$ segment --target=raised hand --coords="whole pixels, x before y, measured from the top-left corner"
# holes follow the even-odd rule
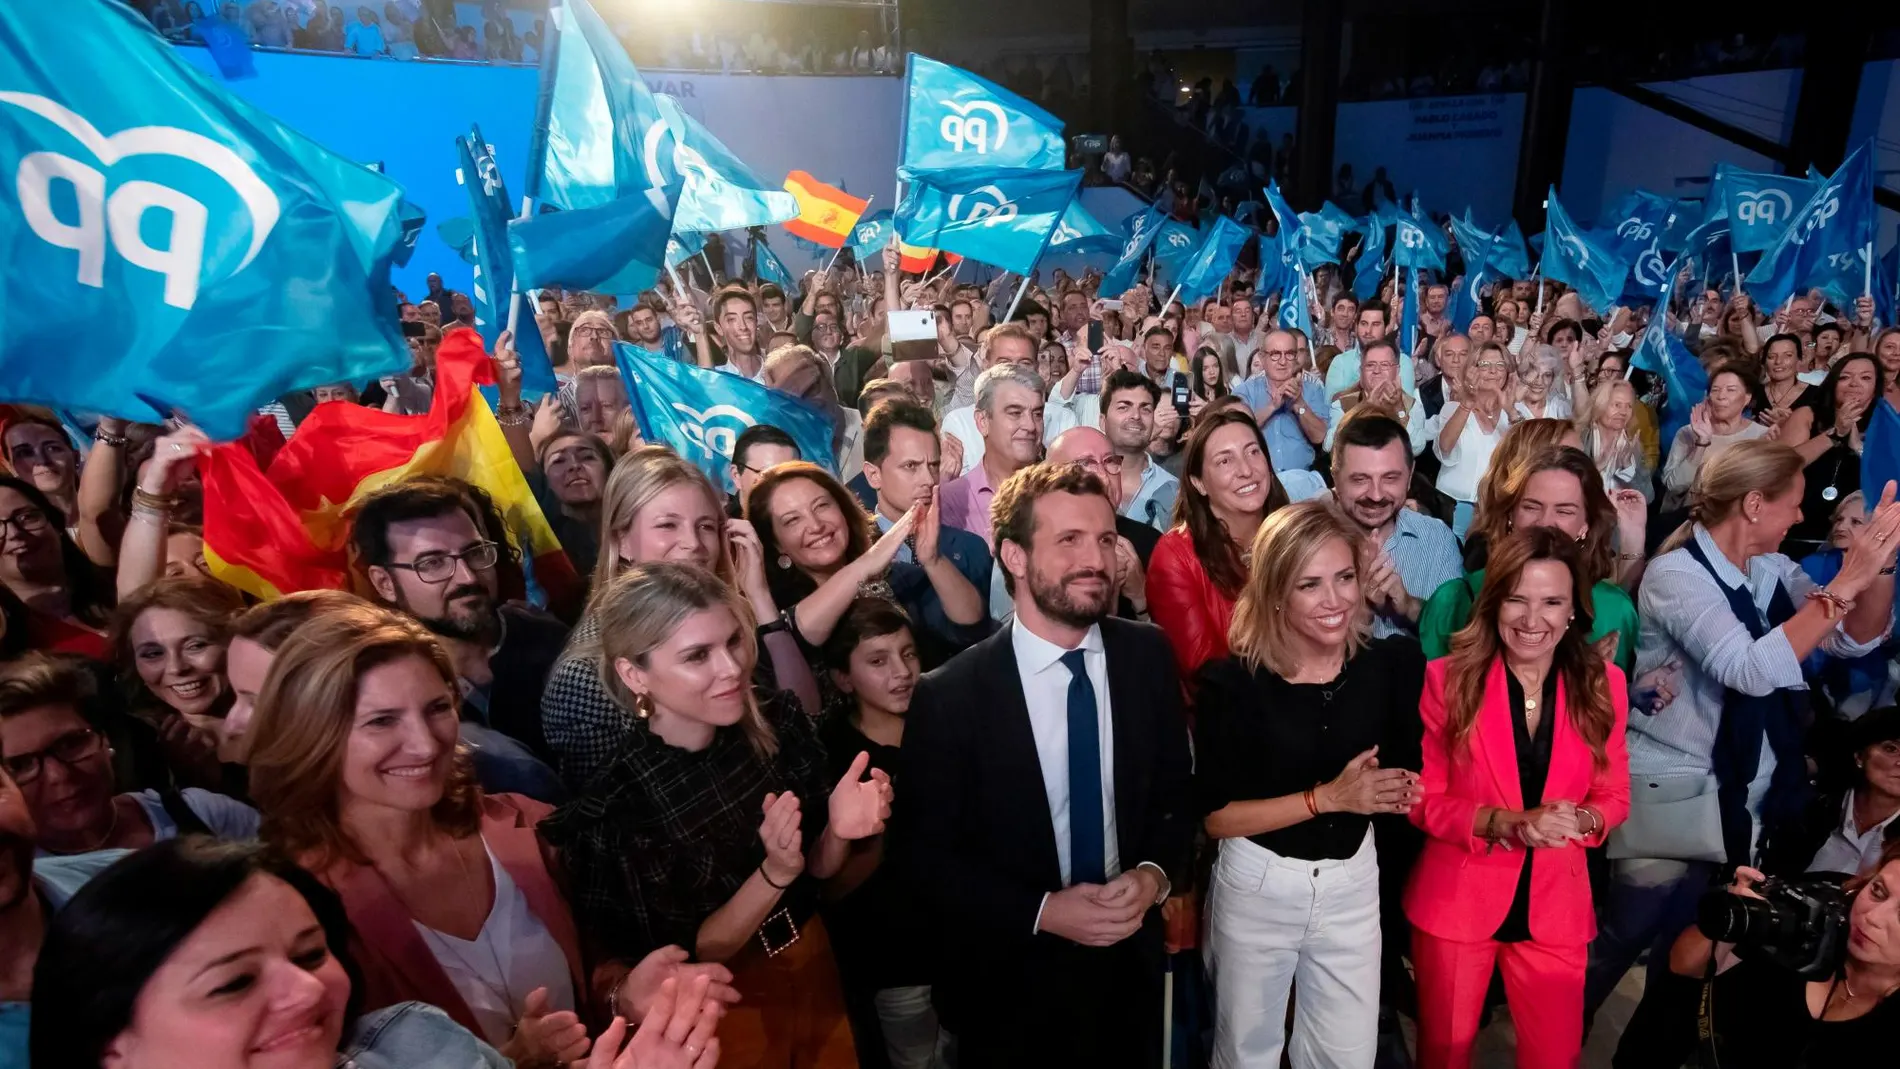
[[[965,454],[963,444],[955,434],[943,430],[940,434],[940,483],[961,477]]]
[[[524,1004],[523,1013],[510,1040],[499,1051],[519,1065],[564,1064],[587,1056],[590,1046],[585,1027],[573,1011],[551,1009],[547,988],[539,987],[530,992]]]
[[[919,565],[934,564],[939,558],[940,534],[939,487],[931,486],[928,499],[914,505],[910,511],[915,514],[913,525],[914,538],[912,544],[914,558]]]
[[[523,375],[519,355],[514,346],[514,332],[504,330],[497,338],[492,359],[496,371],[499,401],[504,408],[520,404]]]
[[[832,793],[829,800],[829,831],[839,839],[853,841],[881,834],[890,815],[893,796],[890,779],[884,771],[872,768],[867,779],[865,775],[869,760],[869,753],[861,751]]]
[[[761,868],[771,883],[780,887],[787,886],[803,872],[806,860],[803,850],[800,804],[796,795],[789,791],[782,794],[767,793],[761,806],[764,814],[759,833],[767,854]]]
[[[1137,606],[1146,606],[1145,573],[1136,550],[1127,538],[1118,536],[1116,550],[1116,578],[1121,595]]]
[[[863,579],[874,578],[888,569],[894,561],[898,552],[910,537],[918,521],[917,510],[914,506],[901,517],[854,563],[858,565]]]
[[[1890,480],[1885,486],[1877,504],[1865,525],[1851,537],[1839,573],[1828,585],[1829,589],[1846,598],[1854,598],[1875,580],[1882,569],[1894,565],[1900,545],[1900,502],[1896,502],[1896,484]]]
[[[1705,445],[1710,443],[1714,434],[1712,419],[1706,400],[1693,405],[1691,413],[1690,425],[1698,444]]]
[[[1378,747],[1376,746],[1355,756],[1335,779],[1315,789],[1315,799],[1322,813],[1340,811],[1365,815],[1409,812],[1422,795],[1417,774],[1405,769],[1380,769],[1377,760]]]
[[[138,486],[147,493],[162,496],[175,492],[188,478],[195,469],[195,458],[209,451],[212,443],[204,433],[194,426],[187,425],[163,435],[155,442],[152,455],[140,472]]]

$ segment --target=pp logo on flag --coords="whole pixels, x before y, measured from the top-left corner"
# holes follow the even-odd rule
[[[1182,232],[1177,230],[1168,234],[1167,239],[1169,245],[1175,248],[1185,248],[1192,244],[1192,239]]]
[[[1563,236],[1561,242],[1573,249],[1579,267],[1588,265],[1591,261],[1589,250],[1580,237],[1573,234]]]
[[[1400,244],[1411,249],[1423,248],[1426,243],[1426,237],[1422,230],[1414,226],[1401,225],[1398,229],[1398,233]]]
[[[1667,272],[1667,267],[1656,244],[1652,243],[1650,247],[1638,255],[1633,266],[1633,273],[1638,283],[1647,288],[1655,288],[1661,284]]]
[[[1638,217],[1630,217],[1619,223],[1614,232],[1620,237],[1633,241],[1647,241],[1653,236],[1653,225]]]
[[[1794,208],[1791,198],[1786,191],[1778,189],[1764,189],[1739,194],[1736,212],[1737,220],[1746,224],[1774,225],[1780,219],[1792,215]]]
[[[1802,226],[1797,243],[1805,243],[1816,230],[1825,229],[1828,223],[1840,210],[1840,202],[1838,194],[1838,187],[1830,187],[1823,192],[1827,195],[1808,216]]]
[[[960,211],[966,197],[962,194],[951,195],[946,212],[952,222],[981,225],[988,227],[1015,220],[1018,213],[1015,203],[1007,199],[996,185],[987,185],[979,188],[969,195],[972,200],[967,216]],[[980,196],[986,196],[989,200],[974,200]]]
[[[989,100],[976,99],[962,105],[947,98],[938,102],[953,113],[944,116],[939,125],[940,135],[959,153],[969,146],[979,155],[985,155],[992,149],[1000,149],[1006,141],[1008,129],[1008,115],[999,105]],[[972,115],[972,111],[986,113]]]
[[[215,282],[239,273],[256,258],[281,215],[279,198],[235,151],[201,134],[173,127],[141,126],[106,136],[79,114],[41,95],[0,91],[0,101],[42,118],[66,133],[103,167],[49,149],[27,152],[19,161],[14,180],[22,217],[33,233],[48,244],[77,252],[76,282],[102,290],[108,253],[114,252],[128,264],[163,276],[163,302],[186,311],[194,306],[203,280],[210,209],[201,200],[178,189],[142,178],[109,181],[110,170],[137,157],[169,157],[195,164],[217,176],[233,191],[249,217],[251,236],[242,258],[228,269],[219,268]],[[72,218],[64,218],[55,205],[55,188],[71,190]],[[159,231],[147,225],[148,214],[162,212],[167,224]]]
[[[736,406],[725,404],[714,404],[702,412],[676,401],[671,406],[681,418],[680,428],[685,437],[695,444],[730,461],[732,457],[737,435],[756,423],[750,415]],[[728,421],[736,426],[727,424],[713,425],[716,420]]]
[[[1076,240],[1081,236],[1079,231],[1069,225],[1065,222],[1059,222],[1051,238],[1051,245],[1057,245],[1066,243]]]
[[[867,245],[878,238],[880,227],[875,223],[868,223],[857,227],[855,232],[858,245]]]

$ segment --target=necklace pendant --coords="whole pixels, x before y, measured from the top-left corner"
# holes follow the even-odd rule
[[[1534,711],[1537,707],[1537,699],[1525,698],[1524,705],[1527,712]]]
[[[1823,489],[1820,496],[1825,502],[1833,502],[1838,498],[1839,492],[1837,487],[1830,485]]]

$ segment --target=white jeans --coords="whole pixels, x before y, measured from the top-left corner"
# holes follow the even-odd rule
[[[1217,1069],[1277,1069],[1286,1046],[1294,1069],[1372,1069],[1377,1048],[1382,943],[1377,858],[1370,830],[1352,858],[1342,861],[1307,861],[1284,857],[1242,838],[1222,841],[1209,893],[1209,926],[1205,956],[1216,999],[1216,1025],[1213,1064]],[[1286,1008],[1289,992],[1298,989],[1291,1043],[1286,1037]]]

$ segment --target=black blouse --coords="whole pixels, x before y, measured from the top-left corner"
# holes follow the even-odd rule
[[[1550,764],[1554,733],[1557,674],[1554,670],[1546,675],[1541,698],[1541,714],[1534,734],[1528,729],[1522,684],[1507,668],[1506,675],[1509,707],[1512,711],[1515,749],[1522,804],[1526,810],[1541,806]],[[1529,908],[1531,872],[1531,850],[1527,848],[1511,907],[1493,939],[1502,942],[1530,941]]]
[[[1422,728],[1419,714],[1425,659],[1416,640],[1403,635],[1369,641],[1344,667],[1338,678],[1326,684],[1292,684],[1266,669],[1254,669],[1232,656],[1208,663],[1200,672],[1195,711],[1197,768],[1194,782],[1201,813],[1211,813],[1234,801],[1269,799],[1299,793],[1335,778],[1356,755],[1378,745],[1380,767],[1419,769]],[[1330,813],[1249,839],[1282,856],[1307,860],[1338,860],[1353,857],[1363,840],[1372,818],[1352,813]]]

